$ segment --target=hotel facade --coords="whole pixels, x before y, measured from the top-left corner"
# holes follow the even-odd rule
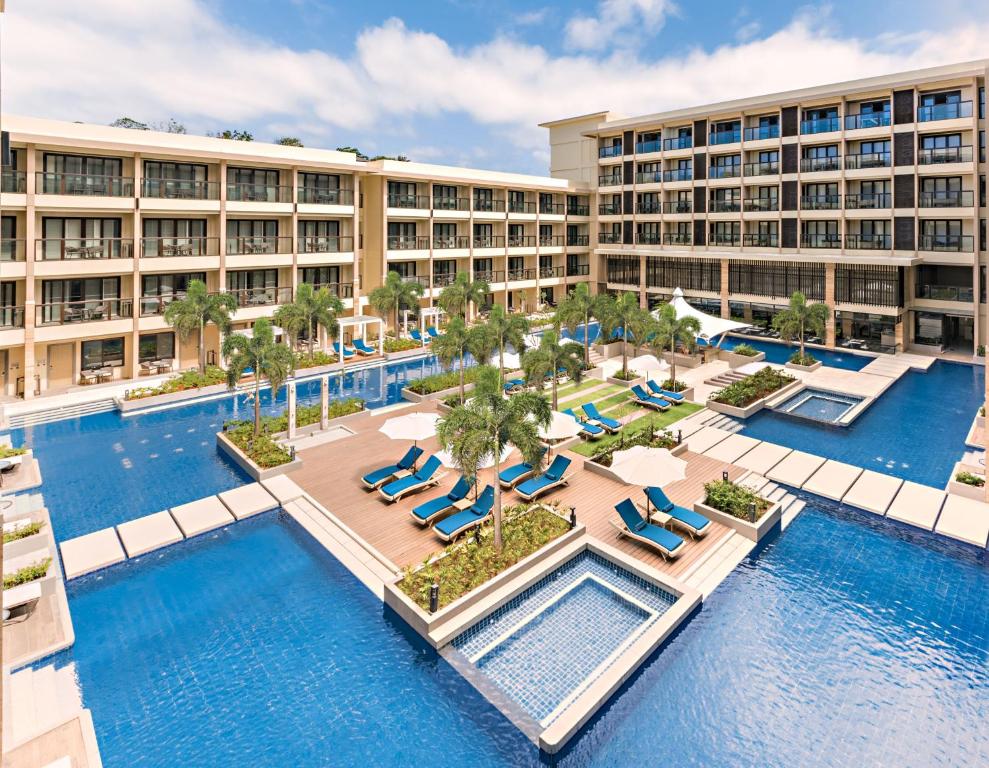
[[[4,116],[1,127],[11,135],[11,165],[4,167],[0,195],[0,387],[4,396],[31,397],[76,385],[92,370],[116,379],[138,379],[152,361],[171,360],[175,371],[195,365],[197,340],[180,341],[163,320],[164,309],[194,278],[237,298],[234,328],[245,328],[290,300],[300,282],[326,287],[340,297],[348,314],[367,313],[368,295],[392,271],[423,286],[422,306],[429,306],[459,271],[490,283],[489,302],[527,313],[554,304],[580,281],[599,291],[637,291],[644,307],[667,300],[676,287],[709,312],[765,324],[796,290],[833,308],[825,342],[829,347],[856,339],[874,351],[918,350],[971,356],[986,340],[985,81],[989,62],[982,61],[628,119],[605,112],[549,122],[552,175],[543,177],[395,161],[360,161],[351,153]],[[217,360],[220,340],[212,329],[205,340],[209,360]]]

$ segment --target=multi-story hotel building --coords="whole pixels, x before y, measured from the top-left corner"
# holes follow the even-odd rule
[[[644,305],[664,301],[677,286],[696,304],[714,313],[763,324],[798,290],[833,309],[825,341],[829,346],[856,339],[875,352],[908,349],[971,355],[986,342],[986,146],[985,85],[989,61],[984,60],[625,119],[603,112],[543,124],[550,129],[552,175],[588,183],[596,192],[592,274],[602,290],[638,290]]]

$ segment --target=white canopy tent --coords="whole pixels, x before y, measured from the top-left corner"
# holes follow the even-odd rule
[[[748,327],[748,324],[725,319],[706,314],[690,305],[685,298],[681,289],[677,287],[674,292],[670,303],[676,311],[676,316],[679,320],[684,317],[695,317],[700,323],[701,329],[697,336],[705,341],[721,336],[732,331]],[[652,313],[658,318],[658,309]]]
[[[335,350],[338,354],[340,365],[344,366],[344,338],[346,329],[351,329],[351,339],[355,338],[355,330],[359,329],[358,332],[363,342],[367,343],[367,327],[371,324],[378,324],[378,348],[379,354],[384,354],[383,348],[385,335],[385,329],[384,320],[376,316],[366,315],[354,315],[356,316],[338,318],[338,338],[339,348]]]

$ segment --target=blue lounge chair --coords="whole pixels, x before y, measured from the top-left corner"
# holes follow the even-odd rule
[[[435,339],[440,337],[441,335],[434,326],[430,326],[425,330],[431,339]]]
[[[352,344],[355,350],[360,354],[364,356],[374,355],[377,354],[377,350],[367,345],[363,339],[357,339],[352,342]]]
[[[494,500],[494,490],[491,485],[487,485],[482,492],[477,500],[470,508],[452,515],[436,523],[432,529],[443,541],[448,542],[472,528],[480,524],[491,514]]]
[[[504,387],[505,394],[512,394],[521,391],[525,385],[524,379],[513,379],[505,382]]]
[[[522,462],[505,469],[498,475],[499,483],[503,488],[510,489],[520,482],[530,477],[539,471],[539,464],[534,466],[526,462]]]
[[[661,488],[653,486],[645,488],[645,494],[648,502],[659,511],[670,516],[674,524],[688,532],[692,538],[705,536],[711,530],[711,521],[702,515],[693,511],[673,503]]]
[[[462,475],[448,494],[430,500],[413,508],[410,513],[415,521],[423,526],[427,525],[436,518],[452,508],[454,504],[466,498],[472,486],[472,482]]]
[[[413,340],[420,344],[424,342],[428,344],[430,340],[428,336],[424,339],[422,335],[418,329],[414,328],[410,331],[410,335]]]
[[[621,427],[621,423],[617,420],[607,417],[601,415],[592,401],[583,405],[582,409],[584,413],[590,421],[595,422],[609,432],[614,433],[618,432]]]
[[[678,405],[684,402],[685,398],[682,394],[666,390],[657,383],[651,380],[647,381],[648,386],[652,393],[668,401],[674,405]]]
[[[558,455],[554,459],[550,467],[545,473],[529,479],[515,488],[516,492],[523,498],[530,501],[542,494],[558,486],[567,484],[568,480],[566,473],[572,460],[564,456]]]
[[[342,350],[344,360],[347,360],[353,357],[355,353],[354,350],[343,346],[341,342],[335,342],[334,347],[334,351],[337,356],[339,356]]]
[[[442,462],[433,454],[426,461],[420,469],[413,474],[393,481],[379,488],[379,492],[388,502],[395,502],[408,493],[412,493],[434,485],[438,483],[443,473],[439,472]]]
[[[641,386],[637,384],[631,388],[635,402],[640,405],[662,411],[666,411],[670,408],[670,404],[661,398],[655,397],[643,390]]]
[[[397,472],[410,470],[424,451],[420,448],[412,446],[397,464],[386,466],[373,471],[365,475],[361,479],[363,484],[370,489],[375,489],[391,478]]]
[[[582,430],[580,435],[589,439],[597,439],[604,435],[605,431],[603,427],[592,424],[582,421],[572,409],[565,409],[562,412],[570,416],[580,425]]]
[[[618,530],[619,537],[625,536],[655,549],[660,552],[664,559],[672,559],[678,557],[684,549],[684,539],[662,527],[643,520],[638,510],[631,499],[625,499],[615,507],[620,517],[620,521],[612,521],[612,525]]]

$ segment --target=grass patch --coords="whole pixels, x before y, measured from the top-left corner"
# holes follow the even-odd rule
[[[15,447],[3,445],[0,445],[0,459],[3,459],[26,454],[28,450],[26,446]]]
[[[3,588],[4,590],[34,581],[44,577],[47,573],[51,560],[49,557],[31,565],[23,567],[13,573],[5,574],[3,578]]]
[[[684,403],[679,406],[672,408],[667,412],[643,415],[623,427],[622,432],[626,432],[626,440],[629,434],[648,428],[649,422],[652,421],[652,428],[658,432],[663,430],[683,418],[702,409],[704,406],[694,403]],[[613,435],[606,435],[595,441],[584,441],[570,449],[575,453],[587,457],[592,457],[612,448],[615,444],[619,444],[622,438],[620,433]]]
[[[44,527],[44,522],[37,521],[29,524],[29,525],[18,528],[13,531],[3,534],[3,544],[15,541],[35,535],[41,531]]]
[[[584,391],[593,387],[602,385],[603,381],[596,379],[585,379],[578,384],[571,382],[558,387],[558,397],[571,396],[579,392]]]
[[[460,379],[459,369],[452,371],[436,374],[406,383],[406,388],[419,395],[427,395],[460,386]],[[477,379],[479,367],[470,367],[464,369],[464,385],[474,383]]]
[[[430,587],[435,583],[440,584],[439,605],[442,608],[471,591],[560,536],[569,530],[569,521],[540,507],[531,511],[527,504],[504,509],[503,536],[503,550],[497,554],[493,545],[493,523],[481,525],[481,543],[477,544],[472,535],[463,545],[450,545],[444,551],[446,555],[416,570],[416,566],[407,567],[399,584],[402,591],[424,610],[428,611]]]
[[[624,393],[622,397],[627,397],[628,390],[622,386],[616,385],[606,385],[598,389],[591,393],[569,398],[565,400],[559,398],[559,411],[568,408],[575,408],[589,402],[594,402],[600,404],[605,399],[618,393]]]

